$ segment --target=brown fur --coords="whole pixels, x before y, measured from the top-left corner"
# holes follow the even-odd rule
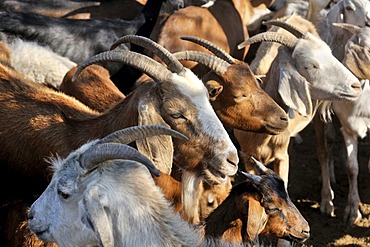
[[[309,227],[307,222],[300,213],[291,201],[287,193],[280,193],[285,190],[283,181],[279,178],[271,170],[265,174],[261,176],[262,180],[257,184],[248,180],[239,183],[233,187],[229,195],[205,220],[205,236],[210,237],[221,238],[226,241],[230,241],[236,243],[244,242],[249,243],[255,240],[259,234],[266,236],[281,238],[287,238],[291,234],[295,237],[305,240],[309,237]],[[277,209],[278,211],[269,211],[269,209]]]
[[[125,98],[125,96],[115,85],[110,79],[110,75],[108,70],[98,65],[90,65],[84,69],[78,77],[74,82],[71,81],[72,77],[76,71],[77,67],[72,68],[65,76],[60,86],[60,90],[66,94],[74,97],[83,103],[91,108],[100,112],[103,112],[109,109]]]
[[[178,10],[170,16],[167,19],[158,35],[158,43],[162,45],[171,52],[190,50],[196,50],[206,52],[210,51],[191,42],[180,40],[180,36],[197,36],[208,40],[220,47],[237,59],[243,60],[249,48],[242,50],[237,50],[237,45],[249,37],[246,26],[253,12],[253,9],[249,1],[239,0],[216,0],[212,7],[206,8],[191,6]],[[199,76],[203,75],[209,70],[200,65],[195,68],[197,63],[186,61],[182,63],[187,67],[190,68]]]

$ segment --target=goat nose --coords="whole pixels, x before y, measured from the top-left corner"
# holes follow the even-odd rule
[[[361,90],[361,86],[360,82],[356,82],[352,84],[351,87],[356,90]]]
[[[239,159],[237,154],[238,153],[230,152],[227,158],[227,162],[233,166],[237,167],[239,162]]]
[[[362,91],[361,84],[358,82],[356,82],[352,84],[351,87],[354,91],[356,95],[356,96],[360,95],[360,94]]]
[[[308,239],[310,236],[310,231],[308,230],[302,230],[302,232],[306,239]]]

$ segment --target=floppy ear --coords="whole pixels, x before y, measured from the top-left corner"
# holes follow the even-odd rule
[[[135,141],[139,152],[140,152],[149,158],[162,173],[170,175],[172,167],[173,157],[173,147],[172,138],[167,135],[161,135],[150,137]],[[161,116],[159,107],[156,105],[156,101],[152,99],[148,96],[140,100],[138,108],[138,125],[142,125],[157,124],[165,126],[171,128],[164,120]]]
[[[252,199],[253,200],[249,200],[248,211],[248,212],[247,233],[250,239],[250,240],[254,242],[257,238],[259,233],[261,232],[265,225],[267,221],[267,216],[264,209],[260,204],[260,202]]]
[[[278,91],[282,99],[286,105],[292,109],[297,111],[300,115],[305,116],[312,114],[312,104],[310,95],[309,90],[308,83],[305,78],[301,75],[299,73],[294,65],[294,62],[290,55],[288,55],[288,50],[283,52],[279,52],[278,57],[280,74],[279,79]]]
[[[95,233],[96,233],[101,246],[108,247],[114,247],[114,239],[113,235],[112,226],[107,213],[110,210],[106,210],[107,207],[109,207],[108,203],[104,202],[105,195],[99,194],[99,187],[93,186],[88,189],[83,198],[83,207],[85,211],[85,219],[81,219],[89,226],[91,226]]]

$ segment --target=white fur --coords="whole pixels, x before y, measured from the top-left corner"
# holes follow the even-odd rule
[[[72,68],[76,66],[76,64],[65,57],[63,57],[55,53],[49,48],[45,46],[38,45],[36,42],[24,41],[18,38],[9,43],[8,45],[11,51],[11,65],[18,71],[25,75],[29,79],[35,82],[39,83],[43,83],[50,84],[57,88],[58,88],[62,81],[66,73]]]

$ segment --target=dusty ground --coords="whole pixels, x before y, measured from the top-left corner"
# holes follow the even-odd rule
[[[291,163],[291,167],[288,190],[292,199],[309,223],[311,228],[311,237],[303,246],[370,246],[370,173],[367,167],[367,163],[370,156],[370,137],[365,137],[359,144],[359,191],[362,202],[361,208],[363,215],[363,219],[352,229],[348,231],[344,231],[345,227],[342,220],[343,216],[343,211],[347,200],[348,182],[343,163],[340,158],[341,153],[340,146],[342,139],[337,137],[335,152],[335,170],[337,183],[332,186],[335,194],[334,204],[336,208],[336,216],[332,218],[325,216],[320,213],[320,193],[321,189],[320,168],[316,153],[313,127],[310,124],[301,134],[303,140],[303,144],[292,143],[290,151]],[[337,136],[341,137],[339,131]]]

